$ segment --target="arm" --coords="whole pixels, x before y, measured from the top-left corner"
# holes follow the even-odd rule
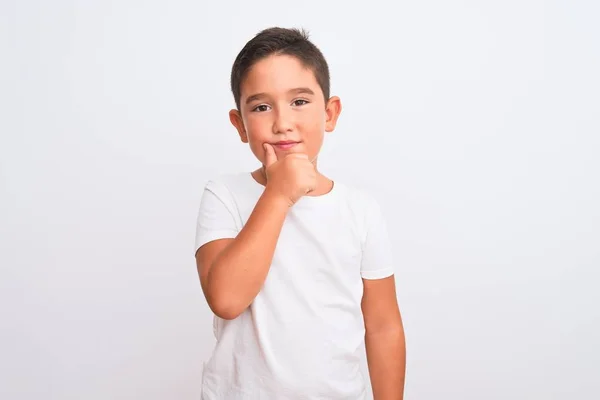
[[[270,144],[265,144],[265,170],[267,178],[267,185],[244,226],[235,236],[209,241],[199,248],[196,254],[197,266],[203,291],[210,308],[218,316],[224,319],[233,319],[240,315],[252,302],[262,288],[271,264],[275,249],[289,208],[301,197],[316,187],[317,177],[315,168],[306,155],[292,153],[278,160],[274,149]],[[205,223],[210,226],[210,221],[215,218],[210,216],[205,217]]]
[[[394,275],[386,278],[374,280],[363,279],[364,291],[362,302],[362,307],[366,329],[365,340],[369,373],[371,380],[374,400],[402,400],[404,391],[406,355],[404,331],[402,321],[397,302]]]
[[[196,260],[202,288],[209,306],[214,314],[224,319],[234,319],[248,307],[260,290],[265,280],[271,264],[276,244],[280,234],[289,206],[281,197],[273,194],[267,189],[262,194],[248,220],[235,239],[222,239],[213,241],[204,245],[197,251]]]

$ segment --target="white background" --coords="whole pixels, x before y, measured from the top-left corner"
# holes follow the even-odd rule
[[[229,124],[226,112],[233,106],[228,79],[234,56],[255,33],[268,26],[305,27],[331,63],[332,93],[341,97],[344,108],[337,130],[327,137],[319,165],[331,177],[370,189],[384,206],[397,260],[398,293],[406,330],[408,351],[407,400],[600,399],[600,298],[598,290],[600,259],[600,7],[593,1],[443,1],[346,3],[339,1],[167,1],[0,1],[0,267],[0,399],[199,399],[201,367],[212,351],[211,315],[202,295],[193,258],[196,213],[204,183],[218,173],[254,169],[257,163]]]

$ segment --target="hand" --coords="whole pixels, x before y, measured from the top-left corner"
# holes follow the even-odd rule
[[[317,173],[315,168],[306,154],[294,153],[288,154],[279,161],[272,145],[264,143],[265,155],[265,172],[267,183],[266,189],[285,199],[291,207],[298,199],[315,189],[317,185]]]

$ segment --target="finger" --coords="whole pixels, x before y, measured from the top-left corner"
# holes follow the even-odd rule
[[[277,156],[272,145],[265,143],[263,146],[265,150],[265,167],[269,167],[277,161]]]

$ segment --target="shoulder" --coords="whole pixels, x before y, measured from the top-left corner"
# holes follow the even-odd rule
[[[205,191],[209,191],[218,196],[232,196],[237,191],[243,190],[244,188],[248,186],[248,177],[251,175],[247,172],[235,172],[231,173],[224,173],[212,177],[205,182],[204,189]]]
[[[338,187],[339,198],[341,202],[340,207],[345,209],[344,213],[352,225],[363,241],[366,240],[369,231],[376,229],[378,224],[384,220],[380,203],[374,194],[366,188],[340,183]]]
[[[380,204],[376,197],[366,188],[344,183],[336,183],[338,186],[340,196],[345,203],[355,211],[366,217],[369,213],[380,210]]]

